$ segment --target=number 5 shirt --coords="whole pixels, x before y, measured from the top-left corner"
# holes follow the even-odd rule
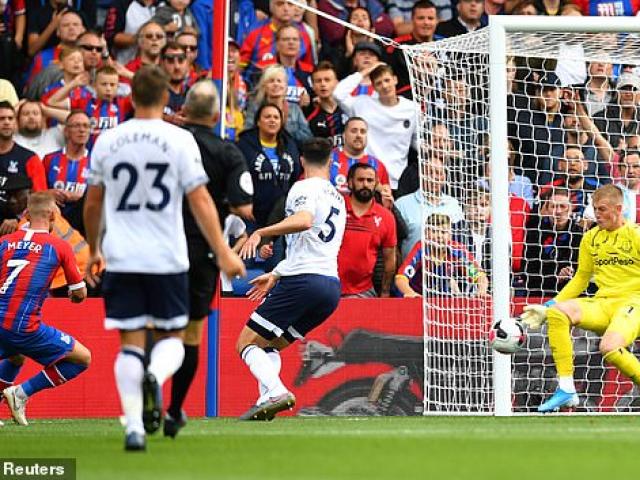
[[[104,185],[104,210],[106,230],[102,249],[109,271],[127,273],[173,274],[186,272],[189,266],[182,214],[183,197],[208,181],[197,144],[190,132],[159,119],[133,119],[102,133],[98,138],[92,154],[89,185]]]
[[[286,257],[275,267],[274,272],[282,276],[288,276],[304,274],[316,274],[338,278],[337,259],[344,233],[346,221],[346,211],[343,197],[328,180],[317,177],[313,177],[296,182],[287,195],[285,211],[287,217],[302,211],[309,212],[313,217],[312,227],[304,231],[286,235],[287,250]]]

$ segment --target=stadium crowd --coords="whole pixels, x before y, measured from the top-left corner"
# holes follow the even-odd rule
[[[403,52],[282,0],[238,0],[232,4],[227,70],[226,139],[244,162],[245,188],[252,193],[252,209],[230,207],[224,223],[227,236],[237,249],[253,230],[279,221],[284,215],[284,200],[293,183],[305,176],[300,163],[301,142],[315,135],[333,140],[331,180],[347,200],[348,220],[339,262],[343,296],[420,296],[424,277],[435,294],[486,295],[491,219],[486,119],[474,114],[479,93],[461,79],[451,78],[436,102],[449,114],[427,126],[426,141],[420,142],[408,72]],[[191,128],[183,106],[190,88],[211,76],[212,0],[0,0],[0,167],[1,235],[19,229],[29,192],[51,190],[61,210],[55,233],[71,243],[81,269],[88,256],[82,212],[93,146],[98,135],[132,117],[131,78],[142,65],[158,64],[170,78],[170,93],[163,117],[172,124]],[[514,288],[523,295],[552,296],[568,281],[576,265],[579,240],[594,218],[589,196],[599,185],[615,182],[625,191],[625,218],[636,221],[640,188],[640,79],[630,66],[587,62],[583,75],[562,65],[526,65],[518,58],[511,59],[508,86],[512,261]],[[401,0],[309,0],[311,6],[403,45],[412,45],[457,36],[486,27],[489,15],[637,15],[639,0]],[[247,263],[254,274],[272,268],[284,255],[283,239],[264,239],[257,257]],[[425,154],[423,185],[419,180],[418,148]],[[247,286],[236,282],[225,287],[229,293],[243,294]]]

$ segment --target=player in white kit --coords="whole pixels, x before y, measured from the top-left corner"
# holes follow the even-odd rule
[[[93,266],[106,260],[106,270],[102,278],[106,314],[105,328],[119,330],[121,350],[115,361],[115,377],[126,421],[125,450],[142,450],[146,448],[145,433],[158,431],[162,413],[161,386],[182,364],[184,353],[181,335],[188,321],[188,255],[182,215],[183,197],[187,200],[203,234],[216,256],[221,270],[230,275],[243,274],[244,266],[240,258],[225,244],[214,204],[205,186],[208,181],[197,145],[191,133],[161,120],[168,95],[168,79],[159,67],[142,67],[135,75],[131,86],[136,117],[106,132],[98,138],[92,153],[90,184],[85,204],[84,219],[91,255],[86,269],[90,285],[100,280],[93,273]],[[150,361],[145,373],[144,362],[146,327],[153,330],[156,341],[150,353]],[[104,213],[105,234],[100,246],[100,225]]]
[[[255,286],[247,293],[252,300],[265,299],[253,313],[241,332],[237,342],[237,351],[259,383],[260,395],[255,405],[240,418],[246,420],[271,420],[280,411],[292,408],[296,398],[284,385],[279,377],[281,362],[279,352],[326,320],[336,309],[340,296],[340,286],[337,270],[337,258],[345,229],[346,211],[343,197],[328,180],[332,142],[324,138],[313,138],[304,142],[302,162],[306,178],[294,184],[286,198],[286,218],[279,223],[256,230],[242,248],[241,257],[253,258],[262,237],[286,235],[287,250],[285,259],[280,262],[272,272],[259,276],[251,282]]]

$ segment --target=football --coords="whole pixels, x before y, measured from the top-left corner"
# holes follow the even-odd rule
[[[494,324],[489,333],[489,343],[492,348],[497,351],[504,354],[513,354],[525,345],[526,335],[521,323],[513,319],[505,321],[499,321],[495,324]]]

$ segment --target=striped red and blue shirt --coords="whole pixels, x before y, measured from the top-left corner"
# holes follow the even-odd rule
[[[16,333],[28,333],[37,330],[41,322],[41,307],[48,294],[50,284],[60,266],[63,270],[70,290],[84,287],[84,283],[70,245],[64,241],[43,230],[22,229],[0,238],[0,325],[3,329]]]
[[[101,132],[115,127],[132,116],[133,106],[130,97],[122,97],[118,96],[112,101],[101,100],[95,97],[70,99],[70,110],[79,109],[85,112],[89,116],[91,127],[91,133],[87,148],[90,152],[98,136]]]
[[[90,164],[89,156],[87,150],[80,159],[70,159],[66,153],[66,148],[49,154],[45,156],[43,162],[46,174],[48,188],[84,194],[86,190]]]
[[[378,181],[381,185],[389,185],[389,177],[385,166],[381,161],[370,155],[366,154],[359,158],[354,158],[350,157],[345,153],[343,148],[334,148],[331,155],[330,176],[330,182],[343,194],[349,194],[349,189],[347,183],[347,177],[349,169],[358,162],[370,165],[376,170]]]

